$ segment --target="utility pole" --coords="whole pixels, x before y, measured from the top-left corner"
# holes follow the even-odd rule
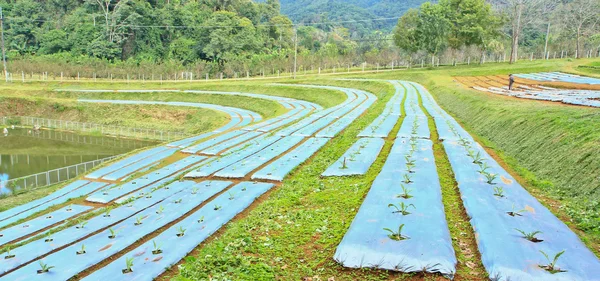
[[[297,62],[298,42],[297,29],[298,28],[294,27],[295,39],[295,47],[294,64],[294,73],[293,78],[296,79],[297,66]]]
[[[5,50],[4,33],[3,22],[3,18],[2,7],[0,7],[0,30],[1,36],[0,34],[1,39],[2,51],[3,67],[5,77],[5,81],[8,82],[8,77],[6,61]]]
[[[550,23],[548,23],[547,30],[547,32],[545,40],[544,57],[545,58],[547,58],[547,51],[549,36],[550,27]]]

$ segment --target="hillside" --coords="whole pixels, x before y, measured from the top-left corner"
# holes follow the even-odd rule
[[[427,0],[408,0],[404,1],[390,0],[347,0],[343,1],[339,0],[281,0],[281,12],[286,15],[295,22],[311,22],[328,21],[332,22],[362,20],[370,18],[382,18],[399,17],[410,8],[416,8]],[[362,36],[378,29],[391,30],[396,24],[396,20],[387,20],[385,21],[350,23],[344,23],[343,25],[351,30],[353,36]]]

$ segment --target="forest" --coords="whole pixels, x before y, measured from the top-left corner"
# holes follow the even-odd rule
[[[387,66],[413,63],[450,64],[473,59],[478,61],[522,58],[555,56],[559,53],[574,56],[597,56],[600,45],[599,24],[600,0],[555,1],[551,0],[444,0],[434,3],[415,0],[400,4],[387,0],[320,1],[236,0],[32,0],[4,1],[0,2],[3,11],[3,25],[9,71],[33,72],[43,68],[57,76],[58,65],[72,76],[76,72],[90,73],[99,69],[139,69],[156,72],[190,71],[199,75],[223,73],[228,77],[244,73],[255,75],[291,71],[296,50],[299,70],[338,67],[359,67],[365,64]]]

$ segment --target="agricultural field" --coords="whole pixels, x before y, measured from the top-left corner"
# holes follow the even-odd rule
[[[43,82],[0,84],[0,105],[4,116],[23,115],[100,123],[184,130],[190,136],[132,151],[78,178],[56,185],[22,192],[0,199],[0,280],[322,280],[600,280],[600,177],[600,113],[600,107],[570,102],[524,98],[518,95],[540,96],[528,91],[587,91],[593,95],[599,76],[578,66],[598,64],[598,59],[583,59],[422,68],[280,78],[169,83]],[[589,77],[559,82],[532,79],[549,72]],[[504,89],[509,73],[519,74],[516,85],[523,94]],[[591,102],[600,96],[589,96]]]

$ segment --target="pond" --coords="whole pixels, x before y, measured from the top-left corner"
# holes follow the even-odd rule
[[[129,151],[157,144],[157,142],[150,141],[126,139],[106,136],[97,136],[83,135],[75,133],[50,130],[33,131],[29,129],[16,128],[9,130],[8,136],[0,135],[0,181],[17,178],[100,159],[129,152]]]

